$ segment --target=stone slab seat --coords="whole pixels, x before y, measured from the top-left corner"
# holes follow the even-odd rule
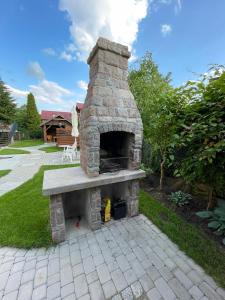
[[[81,167],[73,167],[69,168],[45,171],[44,175],[43,186],[43,195],[47,196],[65,193],[73,191],[91,188],[119,182],[123,182],[137,179],[145,177],[145,172],[142,170],[122,170],[118,172],[114,173],[109,173],[101,174],[97,177],[89,178],[82,169]]]

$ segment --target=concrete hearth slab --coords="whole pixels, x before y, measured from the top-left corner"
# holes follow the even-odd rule
[[[72,167],[74,168],[69,168],[54,170],[45,171],[44,175],[43,186],[43,194],[47,196],[52,195],[60,194],[77,190],[85,189],[95,187],[101,186],[114,183],[121,182],[143,178],[145,177],[145,172],[142,170],[122,170],[118,172],[114,173],[108,173],[102,174],[96,177],[89,178],[80,167]]]

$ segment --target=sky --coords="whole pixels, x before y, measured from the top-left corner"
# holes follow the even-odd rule
[[[207,71],[210,64],[225,64],[225,0],[37,0],[0,0],[0,76],[10,91],[18,106],[23,105],[26,101],[27,93],[32,92],[35,97],[38,110],[47,110],[70,111],[75,103],[84,101],[88,82],[88,66],[86,62],[89,53],[99,36],[105,37],[111,40],[128,46],[132,54],[129,65],[130,67],[147,52],[152,52],[154,61],[158,64],[160,72],[164,74],[172,72],[172,86],[178,86],[189,80],[196,79],[196,75]]]

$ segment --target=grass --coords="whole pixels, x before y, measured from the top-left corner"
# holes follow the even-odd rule
[[[10,173],[12,171],[9,169],[7,170],[0,170],[0,177],[2,177]]]
[[[22,154],[29,154],[30,152],[25,150],[19,149],[9,148],[5,148],[0,150],[0,155],[7,155]]]
[[[36,146],[44,144],[43,140],[39,139],[31,139],[27,140],[23,140],[17,141],[10,145],[10,147],[18,148],[23,147],[27,147]]]
[[[188,223],[179,216],[149,195],[149,194],[141,190],[140,197],[140,212],[144,214],[170,238],[173,242],[177,244],[182,251],[183,251],[197,263],[225,289],[225,252],[215,241],[211,240],[206,236],[199,229]]]
[[[62,147],[52,146],[49,146],[45,147],[39,148],[39,150],[44,151],[47,153],[58,152],[59,151],[63,151],[63,148]]]
[[[44,171],[46,170],[64,168],[78,165],[61,165],[57,166],[42,166],[38,172],[34,176],[34,177],[19,187],[0,197],[0,246],[9,246],[21,248],[43,247],[47,247],[53,244],[50,233],[49,216],[49,208],[48,197],[42,196],[42,186]]]

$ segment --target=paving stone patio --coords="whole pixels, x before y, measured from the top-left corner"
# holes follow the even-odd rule
[[[69,164],[72,162],[68,161],[62,161],[62,152],[44,153],[46,152],[37,150],[42,147],[46,147],[46,144],[32,147],[18,148],[20,149],[27,150],[31,152],[30,154],[9,155],[9,157],[1,155],[0,158],[0,170],[9,169],[13,170],[9,174],[5,176],[0,178],[0,196],[14,189],[33,177],[35,173],[37,173],[39,169],[42,165],[50,165]],[[79,155],[77,160],[71,163],[79,163]],[[49,146],[54,145],[53,143]]]
[[[199,299],[204,300],[209,299],[214,300],[225,299],[225,291],[217,286],[211,277],[207,276],[204,271],[182,252],[142,214],[136,217],[111,223],[99,230],[93,232],[87,231],[83,234],[78,235],[72,232],[67,241],[49,249],[39,249],[23,250],[4,247],[0,249],[0,299],[8,300],[45,299],[86,300],[91,299],[96,300],[111,299],[116,300],[127,299],[148,299],[152,300],[161,299]]]

